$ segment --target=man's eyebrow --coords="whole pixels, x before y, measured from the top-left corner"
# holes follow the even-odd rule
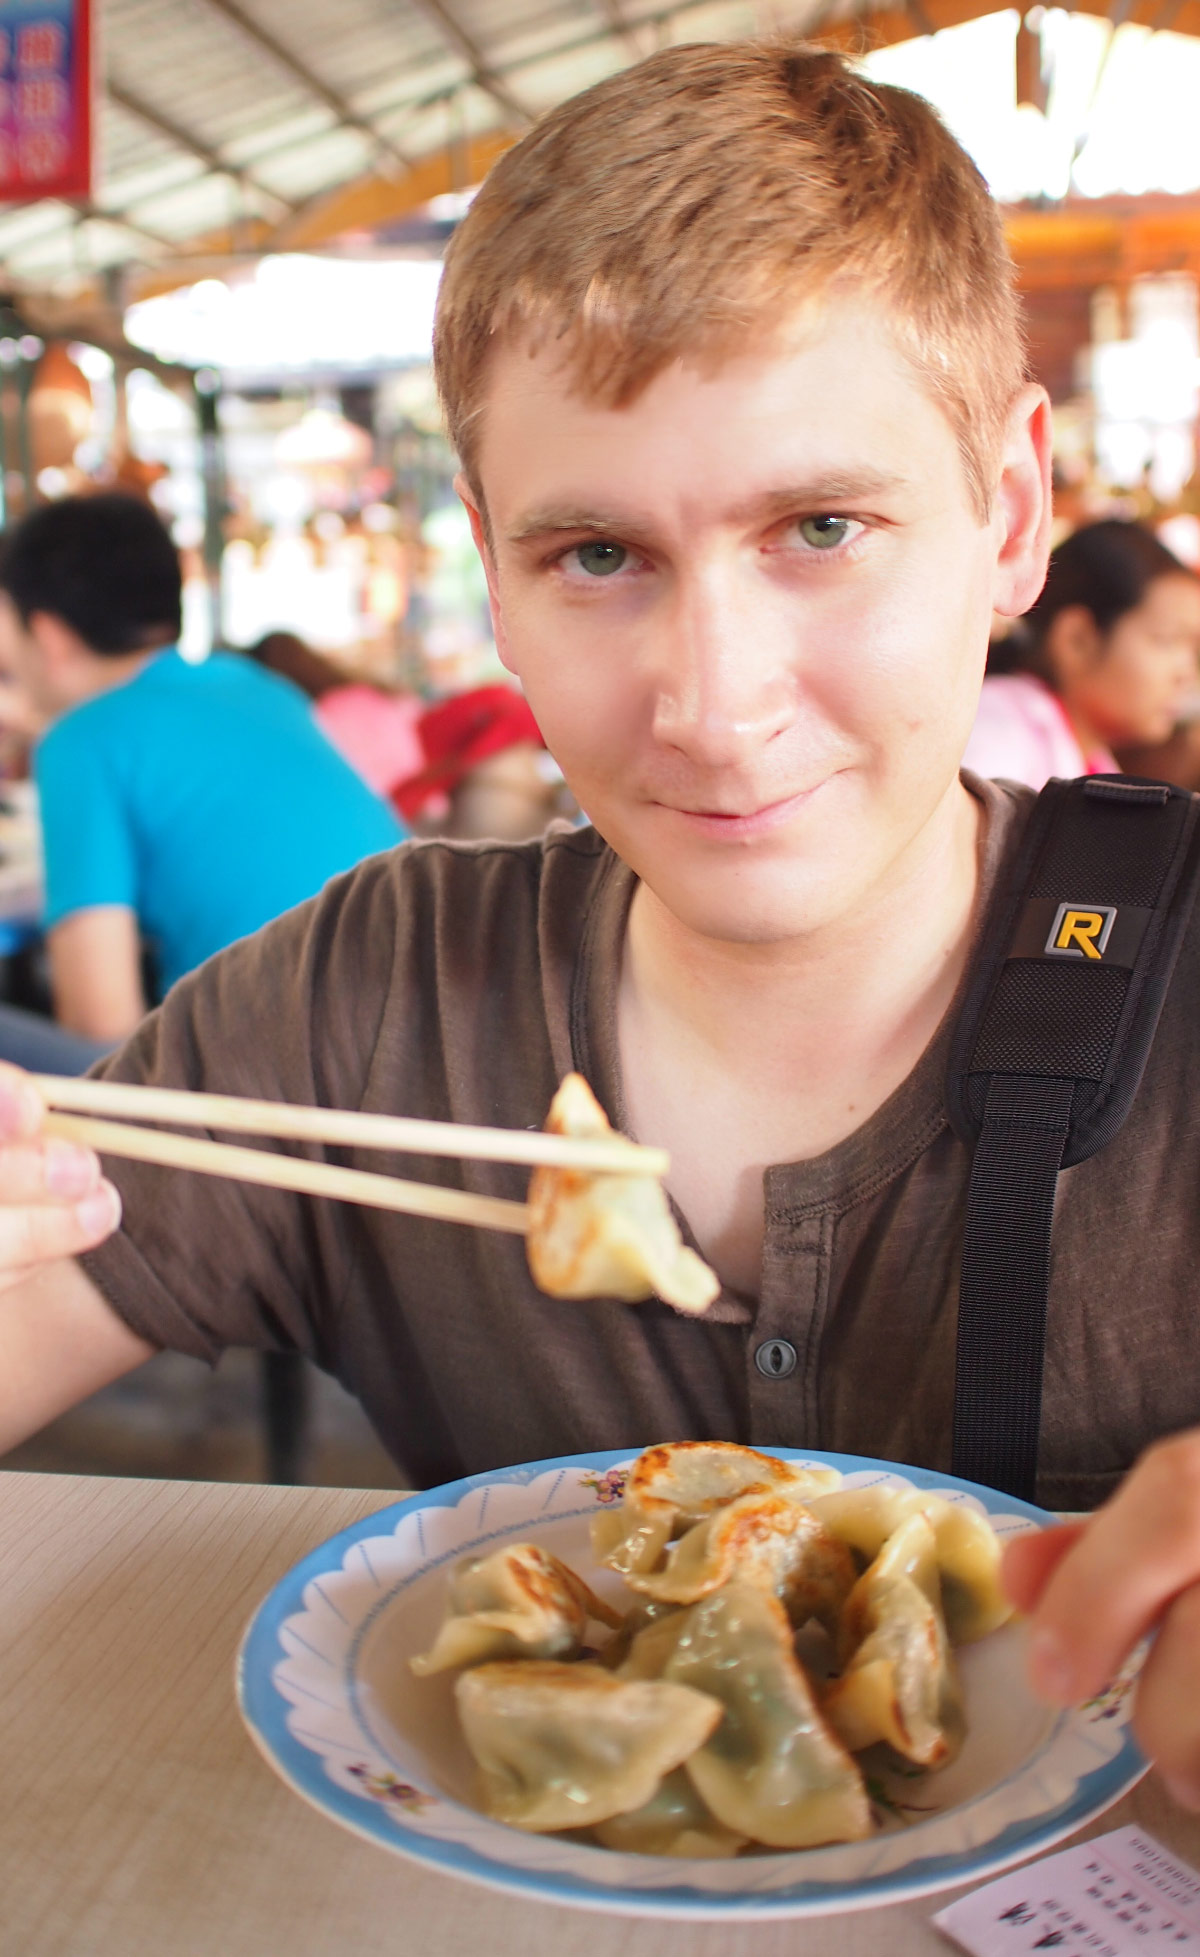
[[[505,533],[506,541],[518,544],[556,534],[581,531],[609,534],[619,531],[625,534],[642,527],[637,519],[629,514],[624,516],[576,506],[562,505],[536,509],[519,518]]]
[[[808,478],[758,492],[727,512],[727,520],[736,523],[765,519],[801,511],[822,515],[830,506],[850,504],[911,487],[911,479],[897,472],[865,467],[848,471],[821,471]],[[506,541],[518,545],[562,533],[585,533],[634,539],[650,533],[651,524],[636,514],[570,504],[537,507],[519,518],[506,533]]]

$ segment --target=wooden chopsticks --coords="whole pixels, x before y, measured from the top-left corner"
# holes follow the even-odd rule
[[[538,1131],[506,1130],[270,1102],[100,1080],[35,1075],[35,1084],[49,1108],[79,1111],[47,1115],[45,1130],[108,1154],[383,1208],[524,1234],[530,1222],[527,1204],[215,1142],[92,1117],[112,1115],[318,1143],[614,1173],[664,1175],[669,1164],[665,1151],[632,1143],[623,1137],[569,1138]]]
[[[79,1116],[50,1113],[44,1123],[45,1131],[108,1154],[392,1210],[521,1234],[528,1230],[529,1210],[527,1204],[338,1167],[334,1165]]]
[[[563,1137],[541,1131],[511,1130],[246,1099],[234,1096],[151,1087],[110,1081],[38,1075],[33,1078],[46,1106],[80,1112],[356,1147],[606,1172],[666,1175],[670,1160],[665,1150],[634,1143],[619,1135],[594,1139]]]

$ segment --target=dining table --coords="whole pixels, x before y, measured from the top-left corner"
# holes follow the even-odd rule
[[[949,1949],[931,1919],[956,1891],[838,1916],[690,1922],[576,1910],[497,1892],[434,1871],[346,1832],[297,1796],[260,1756],[240,1720],[233,1687],[238,1646],[253,1609],[291,1565],[334,1533],[396,1500],[391,1492],[0,1472],[0,1955],[29,1957],[378,1957],[404,1951],[439,1957],[522,1957],[540,1948],[565,1957],[825,1957],[923,1957]],[[1177,1859],[1200,1867],[1200,1818],[1177,1807],[1153,1774],[1076,1839],[1131,1821],[1152,1832]]]

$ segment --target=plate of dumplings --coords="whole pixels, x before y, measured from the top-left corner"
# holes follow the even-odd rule
[[[489,1472],[405,1499],[331,1538],[293,1568],[258,1607],[238,1656],[238,1702],[251,1736],[286,1784],[329,1817],[383,1847],[467,1879],[559,1904],[686,1919],[817,1915],[885,1904],[990,1875],[1060,1841],[1110,1805],[1145,1772],[1129,1727],[1133,1666],[1090,1704],[1063,1712],[1038,1703],[1025,1682],[1024,1626],[1013,1618],[997,1577],[1003,1539],[1055,1519],[1014,1498],[931,1471],[857,1457],[695,1442],[568,1457]]]

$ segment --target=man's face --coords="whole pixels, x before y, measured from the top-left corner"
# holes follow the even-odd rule
[[[24,716],[36,725],[60,709],[44,656],[35,634],[27,629],[8,595],[0,591],[0,680],[4,685],[4,696],[12,711],[5,716],[5,724],[11,724],[15,717]]]
[[[993,606],[1004,602],[1005,504],[985,527],[972,508],[951,425],[900,356],[873,306],[860,300],[830,307],[797,328],[780,350],[735,358],[711,372],[676,364],[625,410],[598,407],[577,395],[554,356],[514,346],[497,350],[483,413],[478,467],[492,532],[489,571],[499,642],[575,795],[606,839],[685,927],[723,942],[768,943],[809,935],[870,904],[934,817],[960,795],[956,771],[975,711]]]

